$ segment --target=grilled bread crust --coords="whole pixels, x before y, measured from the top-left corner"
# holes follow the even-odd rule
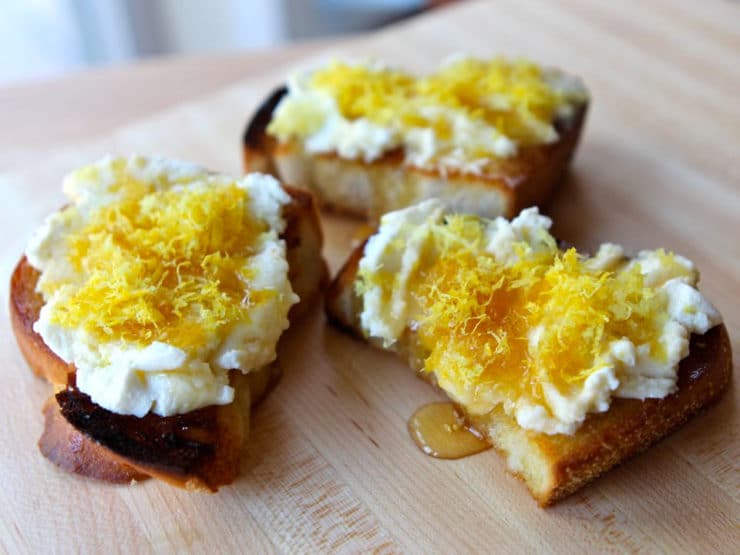
[[[577,146],[587,109],[587,104],[580,106],[572,117],[554,121],[559,137],[558,142],[520,148],[516,156],[501,159],[491,164],[479,175],[462,173],[453,169],[433,170],[404,165],[402,150],[393,151],[370,163],[342,158],[334,153],[308,154],[299,141],[280,143],[266,132],[275,108],[287,90],[283,86],[272,93],[262,104],[246,127],[243,137],[244,170],[270,173],[287,183],[314,191],[323,208],[377,221],[383,213],[401,208],[430,197],[439,197],[457,211],[489,217],[503,216],[512,217],[525,207],[545,204],[564,175]]]
[[[541,506],[548,506],[576,491],[611,468],[643,450],[672,432],[705,407],[719,399],[728,386],[732,370],[732,357],[729,339],[725,325],[718,325],[703,335],[691,335],[690,354],[679,364],[677,392],[664,398],[641,400],[614,398],[607,412],[589,415],[573,435],[549,435],[522,428],[499,408],[486,415],[470,415],[462,405],[457,407],[472,427],[487,438],[506,459],[509,470],[526,484],[533,496]],[[328,289],[326,296],[326,309],[330,321],[359,338],[364,339],[360,326],[359,316],[362,310],[362,300],[355,292],[354,284],[364,245],[360,245],[351,255]],[[425,358],[412,331],[407,329],[393,350],[417,372],[421,370],[420,364]],[[421,377],[433,383],[432,374],[420,373]]]
[[[279,367],[274,363],[246,375],[235,369],[230,374],[230,383],[235,389],[235,401],[227,405],[211,406],[184,414],[167,417],[149,414],[142,418],[110,412],[95,404],[75,387],[75,368],[55,355],[33,329],[44,301],[35,288],[40,273],[23,256],[11,277],[10,306],[12,326],[22,354],[34,373],[52,383],[55,391],[43,407],[45,424],[39,446],[43,455],[58,466],[68,471],[114,483],[126,483],[153,477],[183,488],[215,491],[221,486],[232,482],[238,475],[240,458],[248,433],[250,408],[262,399],[279,378]],[[291,286],[301,300],[290,309],[289,318],[293,323],[305,313],[327,281],[327,268],[321,256],[322,238],[317,213],[311,193],[286,186],[292,202],[282,209],[286,227],[280,238],[285,240]]]

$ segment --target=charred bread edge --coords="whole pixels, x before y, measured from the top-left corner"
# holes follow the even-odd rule
[[[251,148],[258,149],[262,147],[264,138],[267,136],[267,128],[272,119],[272,114],[279,103],[287,93],[287,87],[283,85],[274,90],[260,105],[250,120],[245,129],[243,136],[243,145]]]

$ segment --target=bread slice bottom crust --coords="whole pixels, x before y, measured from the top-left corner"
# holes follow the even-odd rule
[[[462,405],[457,407],[472,427],[486,438],[505,457],[509,471],[523,481],[541,506],[548,506],[571,494],[619,463],[644,450],[676,429],[701,410],[719,399],[728,386],[732,371],[732,356],[729,338],[724,325],[718,325],[703,335],[691,335],[689,355],[680,362],[678,373],[678,391],[664,398],[643,400],[614,398],[608,411],[589,415],[573,435],[550,435],[522,428],[500,408],[484,415],[471,415]],[[326,295],[326,309],[330,321],[356,336],[364,339],[358,320],[363,304],[353,288],[364,246],[360,246],[354,251],[329,288]],[[407,329],[393,350],[416,371],[420,372],[424,357],[414,333]],[[432,374],[420,373],[421,378],[434,383]]]
[[[334,153],[313,154],[306,152],[301,143],[294,141],[280,143],[266,132],[273,112],[286,90],[281,88],[272,93],[263,103],[247,126],[243,138],[243,155],[245,171],[259,171],[272,174],[287,183],[314,191],[323,208],[377,221],[382,214],[431,197],[439,198],[457,211],[490,217],[501,216],[512,217],[525,207],[545,204],[564,175],[576,149],[588,107],[582,105],[571,118],[554,122],[560,135],[557,142],[521,148],[516,155],[491,162],[480,174],[462,173],[451,168],[445,171],[420,168],[404,164],[401,150],[393,151],[370,163],[359,160],[345,159]]]
[[[114,413],[97,405],[75,387],[75,368],[55,355],[33,329],[44,301],[36,289],[39,273],[23,256],[11,276],[10,299],[11,323],[21,351],[33,372],[53,384],[55,393],[43,404],[44,429],[39,442],[40,451],[47,459],[67,471],[113,483],[129,483],[154,477],[182,488],[213,491],[233,481],[238,476],[241,454],[248,436],[250,411],[279,380],[279,366],[275,363],[245,375],[237,370],[230,371],[230,383],[235,390],[235,401],[227,405],[211,406],[184,414],[167,417],[149,414],[142,418]],[[302,300],[291,308],[289,318],[293,323],[306,312],[327,280],[327,268],[321,256],[322,238],[317,212],[311,194],[285,186],[293,201],[284,208],[286,227],[281,237],[285,240],[291,285]]]

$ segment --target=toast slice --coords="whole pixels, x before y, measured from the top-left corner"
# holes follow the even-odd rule
[[[462,406],[457,407],[469,425],[483,436],[506,458],[508,469],[527,485],[531,493],[541,506],[548,506],[576,491],[614,466],[637,454],[675,430],[703,408],[718,400],[728,385],[732,369],[732,356],[728,334],[724,325],[718,325],[703,335],[691,335],[690,354],[680,362],[678,373],[678,391],[664,398],[640,400],[614,397],[607,412],[590,414],[573,435],[550,435],[522,428],[500,408],[484,415],[472,415]],[[360,245],[351,255],[330,286],[326,295],[326,309],[330,321],[359,338],[366,340],[361,330],[359,316],[362,310],[362,299],[355,291],[355,283],[364,245]],[[392,349],[416,371],[420,371],[424,355],[412,330],[407,329]],[[433,375],[419,372],[420,376],[431,382]]]
[[[432,170],[403,164],[403,154],[399,148],[369,163],[359,160],[345,159],[335,153],[309,154],[299,141],[279,142],[266,132],[273,112],[288,90],[281,86],[266,98],[247,125],[243,137],[244,171],[268,173],[287,183],[314,191],[322,208],[376,221],[383,213],[401,208],[431,197],[439,198],[456,211],[490,217],[502,216],[512,217],[525,207],[545,204],[563,178],[576,149],[587,112],[587,103],[581,104],[569,118],[557,118],[554,124],[559,136],[556,142],[520,148],[514,157],[496,159],[480,174],[463,173],[452,169]]]
[[[15,268],[11,279],[10,304],[12,326],[23,356],[35,374],[54,384],[55,394],[43,405],[45,424],[39,447],[46,458],[67,471],[115,483],[124,483],[154,477],[180,487],[214,491],[235,479],[239,471],[240,456],[248,435],[250,409],[263,398],[279,377],[279,368],[276,362],[246,375],[235,369],[230,374],[230,384],[235,390],[234,403],[211,406],[184,414],[164,417],[151,413],[142,418],[114,413],[97,405],[75,387],[75,368],[55,355],[33,329],[44,301],[35,288],[40,273],[23,257]],[[311,194],[294,188],[285,187],[292,200],[282,209],[286,225],[281,237],[285,241],[291,286],[301,301],[290,309],[289,318],[293,323],[306,312],[327,280],[327,269],[321,257],[322,237],[316,209]]]

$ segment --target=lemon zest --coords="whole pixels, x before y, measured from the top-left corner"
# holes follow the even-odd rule
[[[499,57],[487,60],[465,58],[449,64],[426,76],[417,77],[401,70],[335,61],[311,74],[310,87],[329,94],[336,103],[340,114],[350,121],[364,118],[375,124],[392,129],[431,129],[439,140],[448,140],[453,136],[451,114],[486,123],[494,130],[523,146],[555,141],[558,135],[554,125],[559,109],[586,100],[585,90],[568,90],[552,86],[539,65],[523,59],[510,60]],[[321,127],[315,113],[308,110],[305,121],[293,112],[290,117],[273,119],[267,130],[283,140],[292,135],[303,139]],[[469,153],[471,158],[491,156],[484,144],[477,151]]]
[[[67,259],[77,275],[67,280],[44,284],[43,294],[49,296],[63,288],[68,301],[58,305],[51,322],[67,328],[81,328],[100,341],[120,340],[140,345],[161,341],[188,350],[197,349],[218,331],[236,322],[249,320],[250,307],[269,298],[275,292],[251,288],[249,259],[256,251],[260,235],[268,230],[267,223],[255,218],[247,209],[248,193],[231,181],[211,182],[204,186],[177,188],[175,182],[159,183],[139,181],[122,167],[114,167],[115,183],[110,190],[121,194],[118,200],[93,209],[86,217],[86,224],[66,237]],[[66,208],[71,217],[81,217],[77,205]]]
[[[535,251],[525,242],[515,243],[516,260],[503,264],[485,249],[485,221],[475,216],[449,215],[442,222],[429,224],[433,247],[408,288],[411,297],[420,310],[415,329],[424,354],[423,371],[435,374],[439,382],[458,384],[477,395],[492,391],[514,401],[524,396],[543,406],[548,406],[543,389],[543,384],[550,384],[563,393],[579,388],[588,377],[604,366],[603,355],[611,341],[627,337],[636,345],[649,344],[651,359],[667,360],[660,338],[667,318],[667,297],[664,291],[646,285],[639,265],[626,265],[614,271],[598,271],[590,269],[587,257],[580,255],[574,249],[560,250],[548,232],[543,239],[548,248]],[[390,292],[394,286],[393,278],[380,272],[362,272],[356,289],[360,292],[379,286],[383,292]],[[675,255],[661,251],[662,262],[668,267],[676,266]],[[539,331],[536,340],[531,337],[535,330]]]

